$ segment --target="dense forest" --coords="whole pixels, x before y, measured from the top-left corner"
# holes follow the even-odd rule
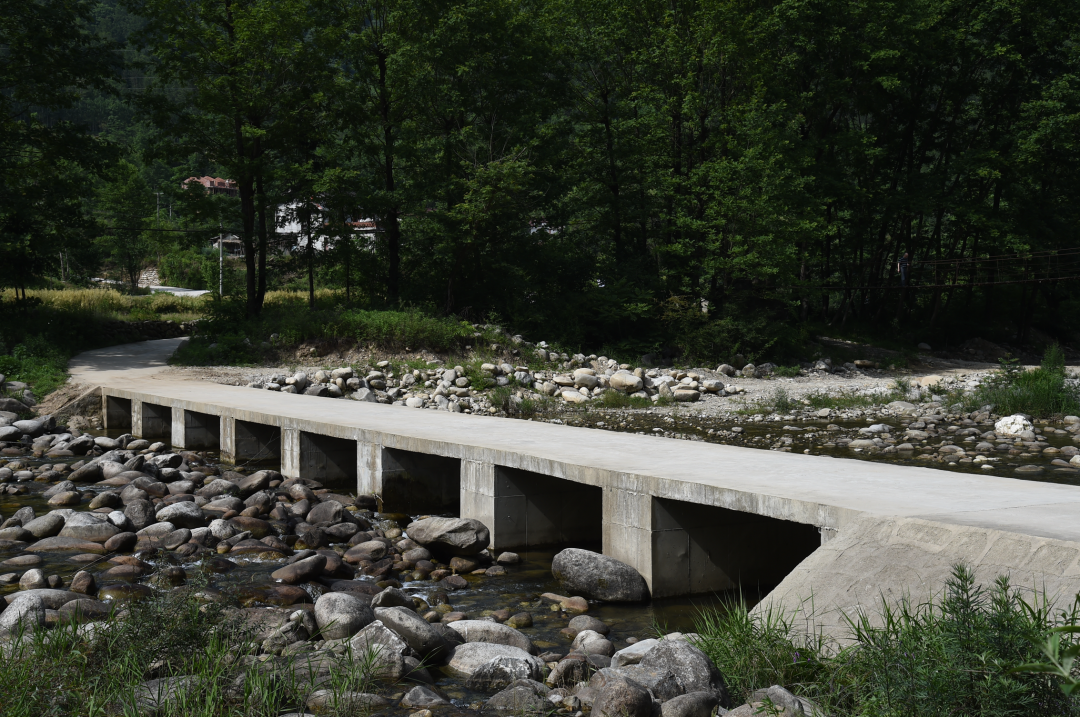
[[[352,305],[373,308],[408,306],[476,321],[494,318],[527,335],[613,353],[664,350],[709,358],[740,351],[791,356],[812,335],[859,330],[894,345],[982,337],[1020,344],[1041,336],[1074,343],[1080,334],[1080,6],[1069,0],[54,0],[0,0],[0,283],[18,290],[55,281],[84,282],[107,269],[129,283],[150,263],[175,283],[217,289],[217,258],[210,241],[224,229],[244,246],[225,289],[253,317],[271,288],[341,287]],[[184,179],[205,174],[235,181],[235,196],[209,193]],[[285,220],[301,227],[296,237],[281,237]]]

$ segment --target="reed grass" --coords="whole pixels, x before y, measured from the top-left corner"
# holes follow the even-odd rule
[[[697,622],[698,646],[710,656],[724,674],[735,704],[741,704],[753,690],[778,684],[814,702],[830,717],[888,717],[973,715],[1003,717],[1008,715],[1061,716],[1080,714],[1080,701],[1063,693],[1054,679],[1045,674],[1014,672],[1014,668],[1040,661],[1044,637],[1055,627],[1077,623],[1078,602],[1055,607],[1045,594],[1019,590],[1002,576],[988,587],[979,584],[968,566],[956,565],[942,593],[922,603],[880,601],[877,610],[848,616],[843,634],[829,638],[816,629],[814,614],[790,615],[767,609],[751,612],[743,602],[700,612]]]

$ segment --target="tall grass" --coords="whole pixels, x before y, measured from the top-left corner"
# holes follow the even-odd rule
[[[29,301],[80,318],[123,320],[132,319],[141,320],[160,319],[185,320],[199,316],[203,313],[207,300],[200,297],[181,297],[161,292],[146,296],[123,294],[110,288],[91,288],[87,289],[30,290],[26,292]],[[14,301],[14,293],[9,290],[0,295],[0,301]]]
[[[326,665],[295,658],[255,658],[249,631],[217,606],[200,604],[194,597],[196,590],[182,589],[136,603],[88,633],[69,623],[54,628],[21,635],[6,646],[0,664],[0,711],[5,717],[141,715],[200,717],[274,715],[287,711],[305,712],[304,701],[318,687],[355,692],[370,692],[374,663],[371,656],[346,654]],[[149,679],[183,678],[181,690],[151,692],[143,686]],[[335,715],[361,715],[360,705],[336,705]],[[155,710],[147,702],[159,702]]]
[[[1021,369],[1015,361],[1003,360],[1000,368],[992,378],[983,383],[975,394],[964,398],[964,402],[972,408],[989,404],[994,405],[994,412],[1000,415],[1023,413],[1039,417],[1047,417],[1071,414],[1080,414],[1080,388],[1075,381],[1069,381],[1065,368],[1064,352],[1055,343],[1046,349],[1039,367],[1026,371]]]
[[[698,621],[699,646],[714,660],[724,675],[736,705],[753,691],[776,683],[819,704],[832,717],[906,717],[916,715],[1074,715],[1080,713],[1080,701],[1065,696],[1047,675],[1014,673],[1013,668],[1040,659],[1039,641],[1056,625],[1076,623],[1077,605],[1057,614],[1043,595],[1028,600],[1002,576],[989,588],[978,585],[970,569],[958,564],[940,597],[921,604],[892,605],[882,600],[879,621],[865,615],[849,617],[843,641],[829,640],[775,612],[750,613],[743,604],[701,612]]]

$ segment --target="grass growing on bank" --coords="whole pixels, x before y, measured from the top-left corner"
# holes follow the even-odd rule
[[[305,712],[304,701],[317,688],[356,692],[370,692],[373,663],[370,656],[345,655],[329,664],[303,656],[257,660],[247,646],[253,635],[218,606],[202,604],[195,599],[196,588],[181,588],[132,605],[106,623],[98,623],[88,632],[67,624],[45,631],[27,633],[5,648],[0,664],[0,710],[5,717],[138,715],[153,714],[163,717],[238,717],[252,715],[275,715],[289,711]],[[368,713],[362,705],[332,704],[333,714],[348,716]],[[149,679],[179,680],[157,684],[153,692],[142,687]]]
[[[1079,602],[1058,613],[1042,594],[1028,599],[1003,576],[988,588],[977,584],[971,569],[958,565],[940,597],[921,605],[880,606],[884,618],[879,624],[858,615],[849,619],[846,644],[839,644],[813,634],[813,626],[796,623],[773,612],[751,614],[743,605],[701,612],[696,629],[701,637],[699,645],[716,663],[726,679],[735,704],[741,704],[751,691],[778,683],[798,695],[811,699],[833,717],[907,717],[917,715],[1056,715],[1080,715],[1080,700],[1065,696],[1050,676],[1032,672],[1014,672],[1014,667],[1043,661],[1040,645],[1051,628],[1076,622]]]
[[[1066,371],[1064,353],[1058,345],[1054,344],[1047,348],[1039,367],[1026,371],[1019,367],[1016,361],[1002,361],[1000,370],[989,380],[984,383],[973,396],[965,397],[964,402],[972,408],[990,404],[994,405],[994,412],[1000,415],[1023,413],[1038,417],[1045,417],[1080,414],[1080,388],[1075,380],[1070,381]]]

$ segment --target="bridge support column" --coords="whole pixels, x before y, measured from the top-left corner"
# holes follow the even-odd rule
[[[132,435],[138,438],[144,438],[143,421],[143,402],[137,399],[130,399],[130,427]]]
[[[186,441],[187,425],[186,411],[183,408],[175,407],[171,407],[171,445],[176,448],[189,448]]]
[[[290,428],[282,427],[281,432],[281,466],[280,471],[284,478],[300,478],[300,435],[301,431],[297,428]]]
[[[657,587],[654,583],[653,570],[651,495],[611,488],[603,488],[603,553],[636,569],[644,578],[654,595]]]
[[[220,419],[219,454],[220,462],[236,464],[236,422],[235,418],[223,414]]]
[[[364,441],[357,441],[357,495],[382,495],[383,479],[382,457],[383,449],[382,445]]]

